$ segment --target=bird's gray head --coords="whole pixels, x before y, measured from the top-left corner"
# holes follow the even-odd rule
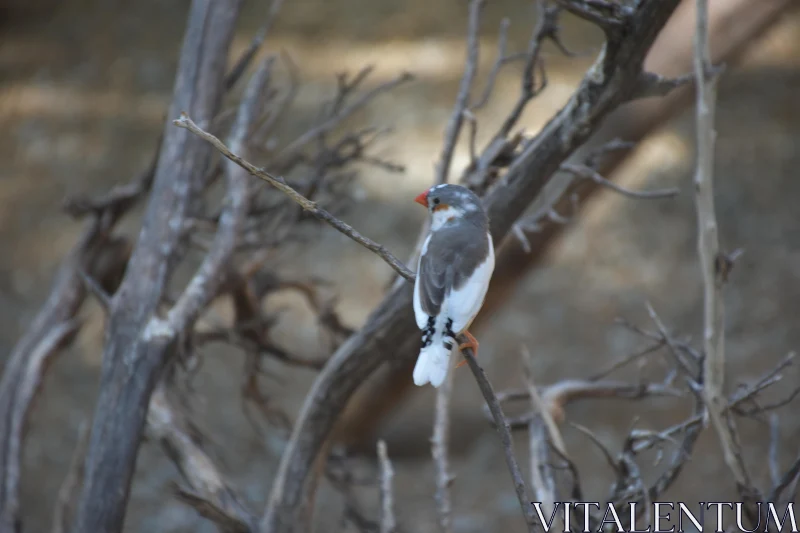
[[[432,231],[446,224],[458,222],[464,220],[484,226],[488,225],[488,220],[481,204],[480,198],[473,192],[467,188],[459,185],[449,184],[443,184],[432,187],[415,198],[416,202],[426,207],[431,215]]]

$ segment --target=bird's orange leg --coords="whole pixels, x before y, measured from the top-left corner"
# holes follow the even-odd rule
[[[459,351],[462,351],[466,348],[471,348],[473,351],[475,359],[478,355],[479,342],[467,329],[462,333],[468,338],[468,342],[459,345]],[[463,360],[456,365],[456,369],[466,364],[466,360]]]

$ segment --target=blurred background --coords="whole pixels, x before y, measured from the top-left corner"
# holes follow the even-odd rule
[[[98,193],[130,180],[149,163],[165,120],[189,1],[4,0],[0,10],[0,359],[7,355],[47,295],[56,268],[82,229],[60,209],[66,196]],[[649,301],[672,331],[700,340],[702,306],[692,191],[694,119],[690,101],[674,107],[615,170],[614,180],[632,189],[679,187],[676,199],[637,201],[604,190],[590,198],[529,267],[508,298],[482,322],[480,358],[496,390],[521,386],[521,345],[533,353],[538,385],[592,375],[648,342],[614,323],[617,317],[651,328],[645,305]],[[359,173],[357,197],[341,217],[404,259],[412,253],[425,213],[411,199],[429,185],[464,64],[467,12],[465,0],[374,2],[362,0],[287,0],[264,47],[267,52],[286,51],[298,68],[300,89],[285,136],[301,134],[336,87],[336,74],[374,64],[372,86],[409,70],[416,80],[376,99],[354,122],[394,128],[381,143],[377,153],[407,167],[402,175],[367,166]],[[744,248],[725,292],[729,390],[766,372],[800,343],[800,221],[796,207],[800,186],[800,10],[791,7],[739,49],[718,86],[716,194],[721,243],[724,249]],[[88,321],[75,344],[53,362],[35,405],[23,457],[22,515],[27,531],[45,531],[83,422],[89,420],[97,387],[104,328],[101,311],[93,302],[83,310]],[[495,433],[481,413],[483,400],[468,370],[459,369],[454,384],[452,431],[454,531],[465,532],[518,530],[519,510]],[[282,434],[256,432],[241,413],[239,394],[242,358],[231,350],[207,348],[195,385],[194,416],[226,473],[257,510],[264,500],[284,442]],[[374,479],[374,439],[385,438],[395,469],[397,515],[403,531],[436,532],[433,469],[429,451],[435,392],[425,388],[409,390],[363,438],[364,455],[353,458],[353,468]],[[330,280],[344,323],[357,329],[382,297],[393,273],[383,262],[331,230],[322,227],[313,243],[285,250],[274,261],[278,271]],[[141,448],[125,531],[212,532],[215,528],[169,495],[177,473],[158,446],[148,442]],[[520,125],[534,134],[568,98],[603,43],[599,30],[565,15],[562,41],[579,56],[569,59],[548,43],[544,53],[550,85],[529,105]],[[664,398],[633,403],[609,400],[578,403],[568,409],[568,419],[589,427],[614,451],[637,415],[642,427],[658,430],[688,415],[690,402]],[[662,499],[691,502],[735,499],[733,481],[721,460],[717,440],[706,431],[685,474]],[[491,0],[483,11],[480,88],[495,57],[500,20],[510,16],[509,50],[523,50],[535,20],[529,1]],[[285,293],[266,303],[282,311],[275,341],[311,358],[330,355],[303,298]],[[566,426],[567,443],[579,465],[588,500],[604,500],[613,475],[584,436]],[[520,69],[511,66],[500,74],[492,102],[480,113],[479,143],[489,138],[517,97]],[[270,392],[292,419],[315,374],[275,364]],[[746,457],[759,481],[765,482],[768,425],[750,420],[742,425]],[[265,17],[266,2],[247,2],[231,55],[243,52]],[[784,466],[797,455],[800,423],[790,407],[780,412],[780,458]],[[343,496],[323,483],[316,517],[321,524],[341,515]],[[376,485],[358,487],[356,496],[375,517]],[[450,177],[456,180],[469,157],[462,141]],[[691,45],[690,27],[664,49]],[[123,221],[122,230],[136,235],[139,212]],[[800,381],[798,369],[789,367],[785,386]],[[526,437],[520,434],[516,449],[525,463]],[[231,312],[222,301],[214,307],[222,315]],[[618,377],[636,378],[635,368]]]

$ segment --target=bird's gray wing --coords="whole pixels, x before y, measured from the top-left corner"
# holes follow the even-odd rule
[[[430,316],[438,316],[444,299],[452,284],[452,272],[450,267],[452,262],[451,254],[445,253],[439,248],[436,237],[433,236],[426,253],[421,256],[420,261],[417,281],[420,305],[424,313]]]

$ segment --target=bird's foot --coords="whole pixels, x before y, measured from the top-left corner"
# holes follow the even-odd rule
[[[468,331],[464,331],[463,333],[466,338],[467,336],[468,342],[459,345],[459,351],[462,351],[467,348],[472,348],[474,357],[477,358],[478,354],[479,343],[477,339]],[[466,364],[466,360],[463,360],[456,365],[456,369]]]

